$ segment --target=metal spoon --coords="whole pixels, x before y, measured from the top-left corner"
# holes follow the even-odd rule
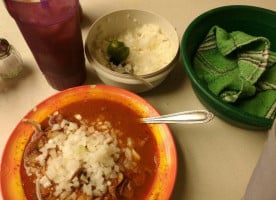
[[[152,117],[145,118],[141,118],[140,121],[142,123],[148,123],[152,124],[163,123],[170,123],[187,124],[191,124],[206,123],[213,119],[214,115],[214,114],[208,111],[204,110],[192,110],[190,111],[186,111],[180,112],[164,115]]]
[[[138,75],[137,76],[134,72],[133,66],[132,65],[130,69],[125,69],[125,73],[126,73],[134,77],[135,79],[139,80],[146,86],[150,89],[154,87],[153,84],[148,81],[142,77]]]

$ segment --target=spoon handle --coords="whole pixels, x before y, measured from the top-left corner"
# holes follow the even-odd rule
[[[213,119],[214,115],[210,112],[205,110],[190,110],[192,111],[187,111],[179,112],[171,114],[164,115],[153,117],[143,118],[142,117],[140,121],[143,123],[174,123],[185,124],[189,124],[206,123]]]

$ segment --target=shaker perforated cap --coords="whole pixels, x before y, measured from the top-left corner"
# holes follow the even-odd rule
[[[6,39],[2,38],[0,38],[0,58],[7,56],[10,54],[10,48],[11,48],[9,43]]]

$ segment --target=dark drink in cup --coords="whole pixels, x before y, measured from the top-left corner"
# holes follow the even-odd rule
[[[79,0],[5,0],[6,6],[10,14],[15,20],[28,45],[29,46],[36,61],[42,72],[51,86],[56,89],[61,90],[82,84],[85,80],[86,76],[86,72],[82,37],[80,27]]]

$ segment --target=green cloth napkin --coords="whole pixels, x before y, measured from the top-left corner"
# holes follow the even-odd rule
[[[202,43],[199,47],[194,59],[193,64],[198,77],[205,81],[211,91],[225,101],[233,104],[245,111],[258,116],[274,119],[276,110],[276,52],[270,51],[270,41],[264,37],[260,37],[252,36],[240,31],[234,31],[229,33],[223,29],[217,26],[213,26],[210,30]]]

